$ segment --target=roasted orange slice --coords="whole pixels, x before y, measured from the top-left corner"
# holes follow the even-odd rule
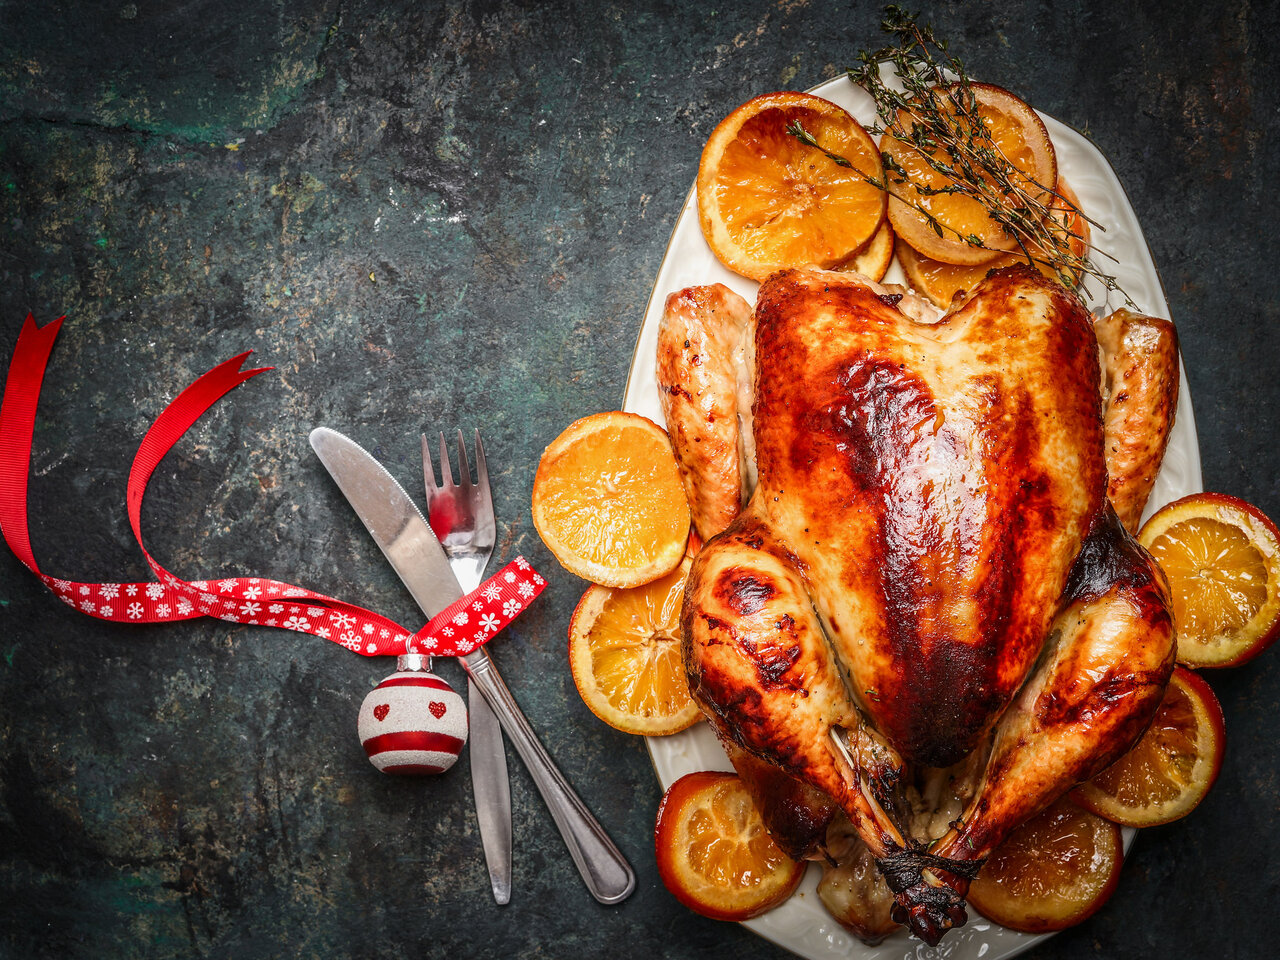
[[[1081,922],[1098,910],[1115,889],[1123,856],[1120,827],[1080,808],[1064,799],[1021,825],[993,852],[969,889],[968,901],[987,918],[1014,930],[1033,933],[1057,931]]]
[[[532,498],[532,519],[540,537],[559,562],[569,571],[592,582],[613,587],[634,587],[654,580],[676,569],[684,555],[690,527],[690,513],[669,439],[664,430],[643,416],[616,411],[596,414],[574,422],[544,450],[535,476]]]
[[[1059,177],[1055,187],[1055,194],[1049,207],[1052,221],[1048,224],[1051,234],[1066,240],[1070,253],[1077,258],[1083,259],[1088,255],[1091,238],[1091,231],[1078,196],[1065,180]],[[1038,263],[1040,270],[1052,279],[1062,280],[1050,265]],[[1069,271],[1068,286],[1077,286],[1081,281],[1078,271]]]
[[[654,831],[658,871],[669,891],[683,904],[698,913],[714,919],[736,921],[753,918],[786,900],[799,884],[806,866],[787,857],[771,838],[745,786],[735,773],[695,772],[678,779],[668,790],[661,801]]]
[[[958,181],[932,168],[926,156],[909,143],[886,132],[879,147],[906,175],[907,183],[895,184],[892,173],[889,179],[890,199],[887,213],[899,238],[927,257],[953,264],[989,263],[1002,251],[1014,250],[1018,244],[990,215],[981,201],[961,193],[928,193],[953,187]],[[976,112],[993,145],[1013,167],[1009,175],[1012,185],[1044,200],[1057,180],[1056,154],[1044,124],[1030,106],[1006,90],[989,84],[970,84],[976,103]],[[979,137],[976,122],[960,116],[949,95],[950,88],[935,88],[940,110],[955,119],[963,139],[989,149],[990,145]],[[910,131],[914,117],[905,109],[899,112],[896,129]],[[953,166],[959,161],[940,147],[927,154]],[[940,235],[922,211],[927,211],[940,223]],[[980,238],[981,246],[966,242],[969,236]]]
[[[1221,768],[1225,739],[1222,709],[1207,682],[1194,672],[1178,666],[1172,676],[1163,701],[1146,733],[1130,752],[1074,792],[1073,799],[1092,812],[1119,824],[1134,827],[1156,826],[1186,816],[1201,802],[1212,786]]]
[[[593,585],[584,593],[569,624],[569,661],[574,682],[584,702],[601,720],[624,732],[651,736],[671,734],[690,727],[701,715],[689,692],[681,656],[680,616],[685,582],[691,562],[688,558],[675,571],[651,583],[626,590]]]
[[[1239,665],[1260,653],[1280,635],[1280,536],[1271,520],[1255,507],[1233,496],[1200,492],[1167,505],[1150,518],[1139,532],[1139,541],[1151,552],[1169,579],[1177,631],[1178,661],[1190,667],[1219,667]]]
[[[759,96],[738,107],[715,128],[702,153],[697,180],[697,201],[702,232],[716,257],[730,270],[760,282],[779,269],[812,265],[829,268],[848,259],[874,236],[885,215],[886,193],[866,181],[884,176],[878,149],[863,127],[840,106],[807,93],[777,92]],[[850,161],[852,168],[838,165],[817,149],[804,144],[787,132],[788,126],[797,121],[826,149]]]
[[[836,269],[843,271],[855,271],[872,280],[878,282],[883,279],[892,262],[895,248],[895,236],[891,225],[887,218],[866,245]]]
[[[1001,254],[989,262],[975,265],[952,264],[927,257],[900,240],[897,245],[897,256],[911,286],[938,306],[948,308],[956,295],[972,290],[991,270],[1026,261],[1021,252]],[[1069,234],[1071,254],[1082,259],[1087,254],[1089,233],[1087,220],[1080,214],[1078,198],[1066,183],[1060,179],[1050,208],[1054,221],[1050,226],[1051,231]],[[1038,249],[1032,249],[1033,261],[1043,274],[1055,280],[1061,280],[1056,270],[1042,259],[1043,255]],[[1073,286],[1080,280],[1075,271],[1069,278]]]
[[[948,263],[924,256],[900,238],[896,245],[896,256],[903,269],[910,287],[939,307],[949,308],[956,295],[966,293],[984,279],[990,271],[1006,264],[1012,257],[1000,253],[992,260],[981,264],[967,265]]]

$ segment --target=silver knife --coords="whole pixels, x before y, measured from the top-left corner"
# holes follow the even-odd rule
[[[438,540],[412,500],[383,466],[354,441],[329,428],[316,428],[309,437],[313,449],[423,611],[432,617],[463,594]],[[465,671],[481,690],[532,776],[590,893],[602,904],[618,903],[631,894],[635,886],[635,873],[597,821],[551,761],[483,647],[462,661]]]

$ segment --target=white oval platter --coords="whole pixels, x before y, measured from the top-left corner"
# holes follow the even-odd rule
[[[949,933],[934,949],[900,931],[876,947],[868,947],[838,924],[820,903],[816,891],[821,869],[812,864],[799,889],[786,903],[744,925],[756,933],[808,960],[941,960],[1005,960],[1048,936],[1020,934],[986,921],[971,909],[967,926]],[[1103,229],[1093,228],[1094,260],[1115,277],[1142,313],[1169,318],[1168,306],[1151,253],[1121,183],[1103,154],[1078,131],[1041,113],[1054,143],[1061,174],[1079,195],[1081,208]],[[718,262],[704,240],[698,221],[695,192],[691,189],[681,210],[643,318],[625,392],[624,409],[664,423],[654,376],[657,334],[666,295],[689,285],[723,283],[753,303],[758,285],[729,271]],[[1198,443],[1189,391],[1184,372],[1170,444],[1147,509],[1148,513],[1168,502],[1203,489]],[[664,789],[684,774],[700,770],[733,769],[706,723],[700,723],[680,734],[646,740],[654,766]],[[843,76],[809,91],[841,105],[868,127],[875,119],[871,97]],[[1121,303],[1103,301],[1099,284],[1085,285],[1086,302],[1099,313]],[[896,261],[884,282],[905,282]],[[1136,831],[1126,830],[1125,843],[1127,851]]]

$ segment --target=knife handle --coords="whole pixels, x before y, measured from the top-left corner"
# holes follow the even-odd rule
[[[463,668],[488,701],[530,773],[549,810],[590,893],[602,904],[619,903],[633,892],[636,880],[632,868],[579,797],[570,786],[544,749],[483,646],[462,659]]]

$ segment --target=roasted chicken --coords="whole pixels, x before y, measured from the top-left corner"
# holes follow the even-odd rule
[[[855,831],[894,894],[893,916],[930,944],[965,920],[964,895],[981,862],[1011,829],[1128,751],[1154,715],[1173,667],[1175,641],[1167,588],[1158,567],[1131,537],[1165,448],[1176,399],[1177,351],[1170,324],[1129,315],[1095,323],[1078,298],[1029,267],[999,269],[937,322],[894,292],[855,275],[817,270],[782,270],[762,284],[754,310],[724,287],[691,288],[671,295],[658,339],[660,395],[699,533],[706,541],[689,575],[682,618],[684,660],[692,693],[755,794],[775,837],[796,856],[823,853],[827,827]],[[942,824],[943,836],[913,830],[913,785],[953,764],[973,769],[961,817]]]

